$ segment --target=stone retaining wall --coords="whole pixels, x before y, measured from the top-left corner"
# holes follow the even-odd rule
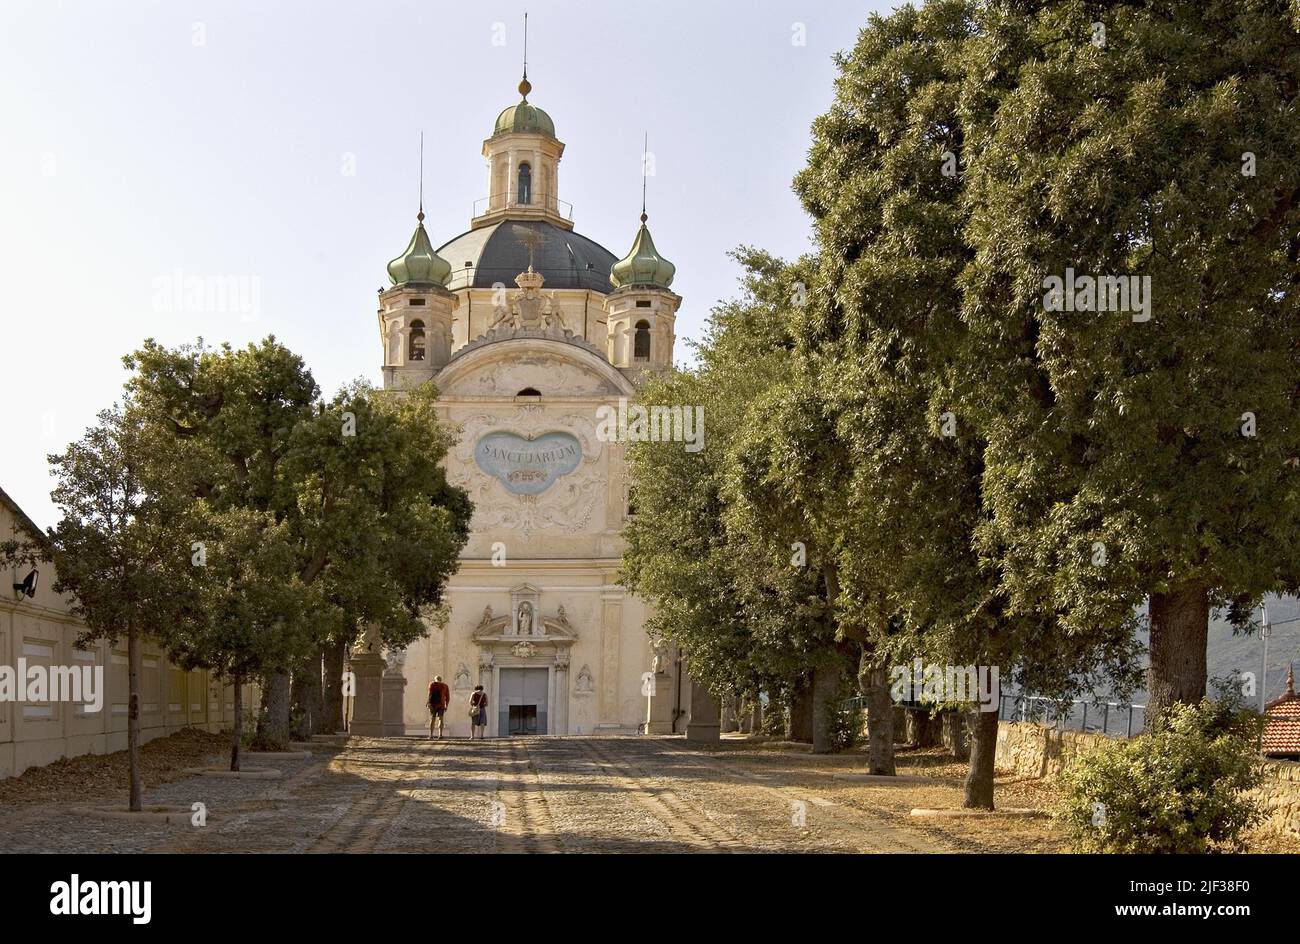
[[[1001,721],[999,725],[995,761],[997,768],[1032,777],[1055,777],[1062,771],[1071,757],[1081,749],[1090,747],[1108,740],[1104,735],[1063,731],[1033,723]]]

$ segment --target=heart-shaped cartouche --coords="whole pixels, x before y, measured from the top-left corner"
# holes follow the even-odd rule
[[[581,443],[573,435],[565,432],[548,432],[531,440],[511,432],[498,431],[482,435],[475,447],[475,458],[480,469],[498,479],[510,493],[521,495],[536,495],[546,491],[560,477],[576,468],[582,457]]]

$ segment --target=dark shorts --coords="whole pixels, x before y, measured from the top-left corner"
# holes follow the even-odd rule
[[[487,713],[486,709],[480,709],[471,719],[473,725],[478,726],[487,726]]]
[[[429,709],[434,717],[441,718],[444,716],[446,710],[446,706],[434,706],[430,705]]]

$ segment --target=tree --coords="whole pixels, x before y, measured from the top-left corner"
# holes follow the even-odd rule
[[[253,521],[276,526],[295,513],[278,470],[294,430],[312,417],[319,390],[301,358],[269,339],[238,351],[226,344],[214,351],[200,343],[169,350],[150,340],[123,362],[134,373],[126,387],[140,405],[156,437],[167,443],[166,454],[171,471],[165,486],[203,502],[206,510],[196,518],[214,529],[194,533],[195,542],[222,544],[221,516],[233,515],[231,533],[242,535],[234,544],[249,550],[255,542],[247,530]],[[306,636],[289,632],[300,622],[271,619],[260,625],[228,626],[208,625],[197,636],[204,644],[176,655],[188,664],[200,656],[213,659],[211,667],[217,673],[227,666],[256,672],[261,677],[265,710],[259,735],[274,745],[288,743],[288,669],[305,654]],[[211,580],[208,592],[238,593],[248,585],[238,560],[203,571]],[[308,584],[320,565],[313,559],[298,561],[298,581]],[[239,620],[252,611],[236,603],[217,610]],[[237,763],[238,746],[232,752],[232,763]]]
[[[181,526],[186,506],[175,493],[157,486],[152,459],[163,446],[146,425],[136,404],[129,400],[99,413],[96,424],[61,454],[49,457],[57,483],[51,495],[61,514],[61,521],[49,531],[43,552],[57,570],[56,592],[71,594],[71,612],[87,625],[77,645],[101,638],[113,644],[125,634],[128,648],[128,696],[127,737],[130,777],[129,810],[142,810],[143,785],[140,766],[140,684],[143,641],[151,638],[167,644],[175,628],[194,616],[198,608],[190,572],[190,548]]]
[[[1015,609],[1053,608],[1067,634],[1091,634],[1150,601],[1149,723],[1173,702],[1197,703],[1205,691],[1207,622],[1211,609],[1225,605],[1239,621],[1262,594],[1296,586],[1296,531],[1300,523],[1300,389],[1294,367],[1300,336],[1295,287],[1300,259],[1300,120],[1300,34],[1295,7],[1279,0],[1160,0],[1104,6],[1072,0],[1030,5],[994,4],[965,49],[962,101],[991,106],[963,108],[966,148],[964,233],[974,257],[962,279],[961,312],[973,345],[959,372],[962,409],[986,440],[984,490],[989,516],[979,533],[982,553],[998,555],[1006,571],[1001,585]]]
[[[425,608],[437,607],[467,537],[472,506],[464,490],[450,486],[440,465],[452,440],[435,413],[436,391],[430,387],[402,395],[382,393],[356,382],[325,403],[303,361],[270,338],[241,350],[187,346],[170,351],[150,342],[126,361],[137,372],[128,385],[148,407],[149,422],[176,458],[168,487],[195,498],[194,537],[213,546],[202,575],[212,617],[177,648],[178,658],[233,676],[260,675],[265,686],[265,717],[257,737],[266,746],[281,746],[289,739],[290,673],[320,677],[323,650],[343,652],[364,622],[377,626],[387,647],[402,647],[425,633]]]
[[[1124,670],[1133,651],[1124,621],[1074,636],[1061,632],[1050,606],[1014,608],[1001,584],[1001,549],[996,542],[977,543],[985,512],[986,442],[958,396],[980,371],[961,312],[960,276],[973,259],[963,235],[969,218],[961,166],[972,116],[981,114],[1006,74],[986,68],[978,92],[965,89],[969,43],[982,30],[976,3],[942,0],[870,20],[852,53],[840,58],[836,102],[815,122],[808,167],[796,179],[796,189],[815,220],[820,251],[818,277],[797,327],[799,393],[785,402],[803,402],[804,422],[787,422],[775,454],[841,456],[837,461],[808,463],[790,475],[802,489],[836,555],[841,635],[860,634],[883,661],[906,667],[916,658],[941,669],[972,665],[1061,697],[1087,686],[1091,676]],[[971,712],[972,744],[964,804],[992,809],[997,703]]]
[[[318,597],[299,579],[298,556],[290,527],[267,513],[238,507],[217,511],[202,498],[192,503],[188,519],[190,536],[203,553],[195,575],[202,613],[179,626],[170,636],[169,647],[173,660],[186,669],[202,668],[234,687],[234,710],[230,770],[239,772],[244,731],[243,685],[249,680],[264,677],[268,666],[292,665],[312,644],[316,616],[320,610]]]
[[[330,729],[342,722],[341,671],[344,653],[364,624],[375,625],[386,648],[401,649],[427,633],[426,621],[444,619],[443,596],[448,579],[457,570],[460,551],[468,540],[473,506],[466,491],[448,482],[443,464],[453,436],[436,414],[437,391],[431,384],[403,393],[377,391],[362,382],[344,388],[294,435],[283,472],[292,489],[293,525],[304,558],[326,562],[311,582],[319,593],[323,609],[318,618],[315,646],[299,672],[319,677],[322,660],[329,667],[325,687]]]
[[[651,380],[640,392],[643,406],[703,407],[708,432],[705,449],[690,453],[675,444],[640,442],[628,447],[628,462],[638,511],[623,532],[627,543],[621,578],[630,589],[657,603],[649,630],[677,642],[685,651],[693,678],[722,695],[787,694],[825,653],[816,638],[824,632],[825,607],[816,569],[794,564],[795,549],[731,515],[727,486],[742,430],[754,421],[755,402],[789,366],[791,342],[785,323],[788,304],[787,265],[758,250],[740,250],[736,256],[746,269],[743,297],[715,308],[706,339],[697,346],[700,367]]]

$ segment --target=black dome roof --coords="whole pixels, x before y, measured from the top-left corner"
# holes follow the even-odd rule
[[[498,282],[513,287],[515,277],[528,268],[530,260],[530,242],[533,268],[545,277],[544,289],[586,289],[606,294],[613,290],[609,280],[610,270],[617,259],[610,251],[588,238],[545,221],[536,220],[522,221],[506,220],[463,233],[437,249],[437,254],[452,265],[452,274],[446,286],[452,291],[468,287],[490,288]]]

